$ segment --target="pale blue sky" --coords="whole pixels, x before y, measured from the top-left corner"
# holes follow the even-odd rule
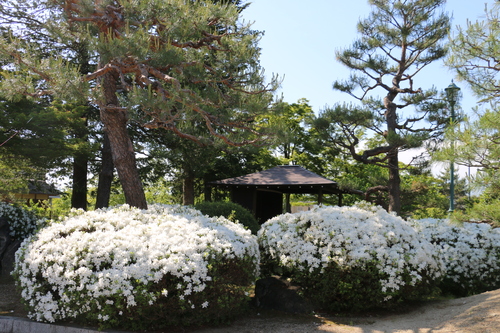
[[[243,13],[244,19],[254,22],[253,28],[266,32],[260,43],[262,50],[261,63],[269,77],[273,72],[285,77],[280,91],[283,95],[286,102],[293,103],[302,98],[308,99],[315,112],[338,102],[350,101],[348,94],[333,91],[331,87],[333,82],[338,79],[346,79],[349,75],[347,69],[335,60],[334,51],[351,45],[359,36],[356,30],[356,24],[360,18],[364,18],[371,12],[367,0],[309,0],[247,0],[252,3]],[[447,0],[446,11],[453,15],[452,27],[465,26],[467,20],[483,20],[485,3],[491,7],[495,0]],[[455,75],[441,63],[437,63],[418,74],[415,81],[417,87],[427,88],[434,86],[442,90],[450,84]],[[464,112],[471,109],[476,100],[462,81],[455,83],[462,88]]]

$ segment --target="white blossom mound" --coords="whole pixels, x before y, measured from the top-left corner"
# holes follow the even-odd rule
[[[445,279],[456,286],[443,286],[444,288],[448,287],[464,295],[472,294],[494,289],[500,287],[500,229],[492,228],[489,224],[481,223],[464,223],[460,225],[453,224],[449,220],[429,219],[412,221],[416,228],[429,240],[438,246],[439,252],[445,263]]]
[[[387,301],[406,284],[413,285],[422,282],[424,274],[426,279],[438,279],[442,274],[442,263],[433,244],[421,237],[411,225],[400,217],[387,213],[384,209],[367,205],[350,207],[316,207],[310,211],[281,215],[271,219],[264,224],[258,234],[261,247],[266,255],[278,261],[281,266],[309,273],[317,272],[321,273],[328,267],[334,265],[346,270],[363,266],[367,263],[374,264],[379,272],[381,292]]]
[[[36,230],[46,224],[46,220],[42,218],[38,218],[34,213],[24,208],[6,203],[4,202],[0,202],[0,218],[5,218],[9,226],[9,235],[15,239],[21,240],[31,235],[36,232]]]
[[[153,205],[147,210],[141,210],[125,205],[109,209],[85,212],[80,211],[60,222],[51,224],[32,237],[26,240],[16,255],[15,277],[22,290],[22,296],[30,310],[30,319],[49,322],[78,316],[89,311],[95,313],[98,321],[105,322],[114,316],[132,313],[135,306],[152,305],[164,298],[175,297],[188,310],[206,309],[216,305],[198,297],[196,305],[190,298],[193,294],[202,293],[212,278],[210,268],[214,261],[233,261],[241,260],[252,263],[251,274],[258,275],[259,255],[257,239],[241,226],[223,218],[210,218],[193,209],[180,206]],[[150,288],[165,278],[178,280],[173,288],[152,292]]]

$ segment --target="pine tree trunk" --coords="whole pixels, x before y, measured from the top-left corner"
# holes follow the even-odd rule
[[[88,168],[89,156],[84,153],[76,153],[73,162],[73,180],[71,202],[71,208],[80,208],[87,211],[87,194],[88,188],[87,184],[88,178]],[[74,45],[77,52],[78,61],[80,64],[80,74],[84,75],[92,71],[91,69],[89,52],[87,52],[87,48],[85,43],[75,43]],[[88,114],[86,114],[81,118],[85,120],[85,129],[80,128],[75,133],[75,138],[88,142]]]
[[[147,209],[147,203],[137,167],[133,145],[127,130],[127,123],[128,119],[126,110],[119,107],[119,102],[116,94],[117,90],[116,81],[111,72],[104,75],[103,85],[106,102],[106,106],[101,106],[100,110],[101,120],[105,126],[105,130],[108,136],[111,148],[114,163],[124,192],[126,203],[132,206],[143,209]]]
[[[86,211],[87,207],[87,183],[88,163],[88,159],[87,154],[83,153],[76,153],[73,159],[72,191],[71,202],[71,208],[80,208]]]
[[[401,182],[399,171],[398,149],[394,148],[391,152],[388,153],[388,162],[389,172],[388,191],[389,199],[388,212],[394,212],[399,215],[401,210],[400,196],[401,192],[400,186]],[[384,102],[386,109],[386,119],[388,136],[387,136],[389,145],[391,145],[392,135],[396,138],[397,120],[397,111],[396,106],[393,102],[397,95],[396,91],[389,93]]]
[[[397,151],[391,155],[388,160],[389,168],[389,178],[388,187],[389,201],[388,212],[394,212],[399,215],[401,211],[401,182],[398,163],[398,156]]]
[[[95,207],[96,209],[108,207],[109,205],[111,189],[113,178],[114,165],[113,163],[111,149],[108,137],[104,132],[103,141],[103,146],[101,150],[102,159],[101,164],[101,170],[99,174],[98,186],[97,191],[96,202]]]
[[[194,205],[194,178],[192,175],[188,174],[183,180],[183,205]]]

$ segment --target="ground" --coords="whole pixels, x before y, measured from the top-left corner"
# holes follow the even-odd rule
[[[190,330],[179,329],[178,332],[206,333],[258,333],[262,332],[287,333],[331,332],[336,333],[496,333],[500,332],[500,290],[496,290],[469,297],[448,300],[434,301],[412,306],[397,313],[373,313],[355,316],[334,316],[321,314],[311,315],[293,315],[270,311],[260,311],[241,319],[226,327],[190,329]],[[3,277],[0,281],[0,315],[6,316],[23,317],[27,315],[20,303],[20,298],[13,285],[12,279]]]

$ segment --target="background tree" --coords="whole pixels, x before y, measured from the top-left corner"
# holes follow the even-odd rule
[[[401,184],[399,154],[401,150],[420,146],[431,137],[439,135],[447,119],[439,102],[434,103],[433,99],[437,93],[433,88],[425,92],[415,84],[415,77],[429,64],[443,58],[447,49],[441,44],[448,34],[450,18],[442,11],[445,0],[411,0],[407,1],[389,0],[369,0],[372,10],[368,18],[360,21],[357,28],[361,36],[350,48],[336,52],[337,60],[354,72],[347,81],[335,81],[333,88],[347,93],[364,103],[363,108],[350,105],[339,105],[322,112],[317,123],[319,131],[325,133],[329,143],[344,148],[359,162],[388,168],[389,176],[387,187],[389,198],[388,210],[399,213],[401,209]],[[380,138],[381,145],[370,149],[362,148],[359,135],[366,131]],[[369,95],[382,90],[386,95],[380,100]]]
[[[0,32],[8,39],[11,35],[22,39],[36,49],[40,62],[43,58],[58,56],[64,57],[66,61],[79,67],[82,75],[89,73],[94,65],[85,43],[81,40],[69,39],[56,28],[58,24],[53,24],[53,28],[49,23],[47,9],[37,0],[20,1],[4,0],[0,5]],[[68,140],[72,142],[72,156],[68,156],[64,166],[58,167],[58,174],[68,177],[72,180],[72,188],[71,203],[73,207],[86,209],[87,203],[87,183],[88,167],[95,152],[89,152],[89,147],[92,147],[91,141],[95,142],[95,137],[93,129],[97,115],[95,107],[86,104],[80,105],[74,105],[74,112],[80,115],[82,121],[69,123],[66,128]],[[68,108],[70,104],[58,103],[55,108]],[[35,83],[43,87],[43,82],[39,81]],[[80,150],[74,149],[80,146]],[[76,140],[80,141],[77,145]],[[9,66],[4,68],[8,70]]]
[[[500,93],[498,59],[500,55],[500,48],[498,44],[498,38],[500,34],[500,6],[496,4],[490,8],[485,7],[485,19],[474,22],[467,22],[466,27],[458,27],[456,33],[450,37],[450,52],[446,62],[456,72],[458,79],[464,82],[469,86],[480,101],[480,105],[474,109],[470,117],[466,117],[463,122],[457,123],[446,132],[446,139],[454,145],[444,145],[433,157],[439,160],[453,160],[456,164],[468,167],[477,167],[478,172],[473,178],[473,190],[478,195],[464,211],[455,213],[454,217],[460,220],[500,221],[500,215],[498,208],[500,201],[500,194],[498,190],[500,186],[500,115],[498,104]]]
[[[496,103],[500,94],[499,75],[500,71],[497,65],[500,52],[500,47],[497,42],[500,31],[500,27],[499,23],[500,17],[500,4],[495,4],[491,9],[485,8],[485,19],[474,22],[467,21],[466,27],[457,27],[457,31],[454,35],[450,36],[450,52],[446,62],[448,66],[455,70],[459,80],[465,81],[476,95],[483,101],[491,101]]]
[[[276,154],[282,159],[282,164],[287,164],[292,163],[297,164],[301,154],[307,153],[308,150],[312,149],[310,142],[312,138],[310,128],[311,121],[314,117],[314,113],[311,107],[308,103],[308,100],[303,98],[294,103],[289,103],[278,101],[273,106],[273,112],[268,115],[264,121],[278,125],[280,130],[277,134],[277,138],[275,144],[271,149],[276,150]]]
[[[78,68],[58,58],[47,59],[42,63],[36,61],[36,51],[21,41],[11,42],[2,41],[2,55],[13,61],[25,72],[30,71],[42,77],[47,86],[45,91],[36,90],[25,80],[21,82],[15,77],[8,78],[2,88],[14,85],[19,93],[35,95],[49,93],[57,95],[62,99],[72,100],[84,97],[99,106],[101,119],[109,138],[114,161],[128,204],[143,208],[147,206],[135,159],[134,149],[127,130],[127,122],[134,121],[148,128],[165,128],[184,138],[200,141],[194,134],[183,131],[185,123],[198,123],[208,127],[210,134],[230,144],[239,145],[256,142],[267,137],[253,128],[255,115],[265,110],[271,96],[267,93],[275,86],[265,86],[258,61],[259,51],[257,44],[259,34],[240,22],[237,6],[213,4],[208,2],[188,2],[171,0],[167,3],[150,1],[138,4],[134,1],[114,2],[53,1],[41,2],[56,18],[63,17],[65,21],[58,21],[58,30],[66,32],[76,40],[89,40],[93,48],[89,52],[99,54],[99,68],[92,73],[82,76]],[[236,115],[230,109],[241,110]]]
[[[492,170],[499,169],[500,150],[499,146],[500,114],[498,110],[498,104],[500,93],[499,77],[500,71],[497,65],[500,52],[500,48],[497,41],[500,34],[499,15],[500,5],[496,5],[491,9],[485,11],[486,15],[485,21],[467,22],[466,28],[458,27],[458,32],[450,38],[450,54],[447,60],[447,64],[456,71],[458,78],[466,82],[481,101],[487,107],[483,111],[478,108],[474,109],[474,117],[465,118],[463,122],[457,124],[447,132],[447,138],[456,142],[453,148],[453,154],[455,162],[460,165],[476,167]],[[452,146],[444,146],[436,157],[440,159],[446,159],[451,155]]]
[[[90,147],[86,145],[72,135],[73,130],[81,128],[81,110],[73,107],[70,112],[65,108],[49,101],[32,102],[22,97],[19,101],[0,101],[0,158],[2,162],[2,171],[0,177],[3,183],[2,192],[19,193],[22,188],[26,190],[28,182],[39,181],[45,181],[48,174],[56,175],[60,173],[66,174],[65,170],[68,166],[68,160],[77,152],[89,151]]]

